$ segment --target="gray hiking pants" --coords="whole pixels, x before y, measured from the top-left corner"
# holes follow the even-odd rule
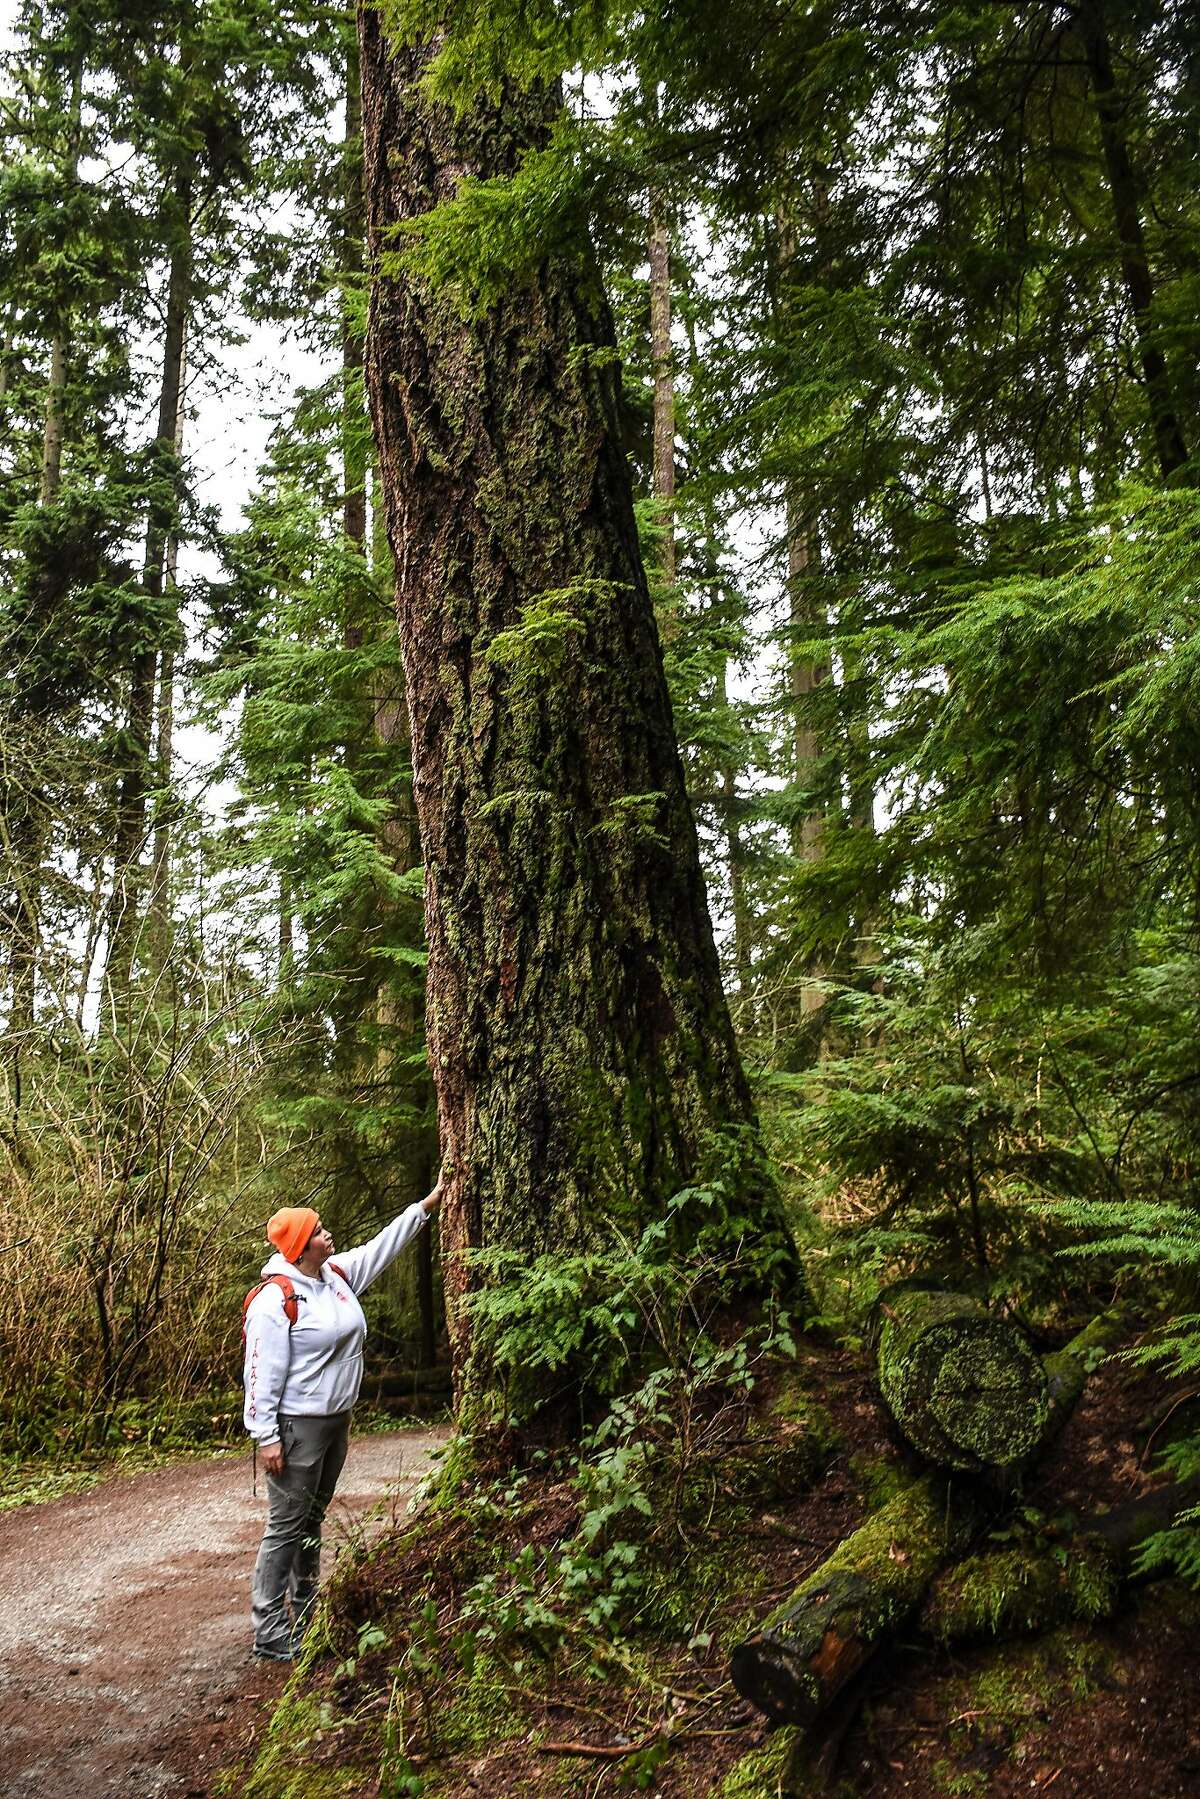
[[[256,1561],[251,1590],[255,1653],[285,1657],[297,1649],[316,1601],[322,1523],[347,1454],[350,1412],[324,1416],[280,1416],[278,1420],[285,1464],[282,1476],[265,1476],[269,1503],[267,1524]]]

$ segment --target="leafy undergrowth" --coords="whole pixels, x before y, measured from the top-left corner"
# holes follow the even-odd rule
[[[715,1401],[681,1471],[678,1440],[654,1439],[635,1471],[617,1449],[606,1482],[564,1458],[536,1453],[522,1472],[459,1479],[452,1502],[438,1502],[408,1528],[338,1566],[321,1619],[324,1632],[293,1679],[252,1772],[232,1784],[249,1796],[336,1793],[463,1795],[645,1790],[678,1797],[717,1789],[738,1758],[766,1737],[763,1722],[735,1695],[727,1676],[728,1650],[749,1622],[786,1595],[861,1518],[891,1453],[860,1364],[804,1352],[793,1366],[761,1369],[752,1394]]]
[[[876,1401],[872,1370],[864,1356],[803,1346],[794,1361],[765,1357],[750,1390],[713,1397],[687,1448],[651,1428],[631,1464],[612,1443],[607,1478],[594,1443],[589,1461],[535,1452],[521,1471],[459,1472],[413,1523],[338,1565],[319,1626],[251,1766],[231,1772],[225,1789],[255,1799],[351,1794],[462,1799],[481,1793],[534,1797],[647,1791],[666,1799],[759,1799],[810,1792],[791,1730],[772,1731],[729,1685],[728,1650],[893,1491],[906,1462]],[[835,1731],[839,1755],[828,1791],[848,1795],[1023,1793],[1158,1799],[1200,1791],[1200,1735],[1192,1702],[1200,1669],[1197,1601],[1178,1585],[1162,1583],[1133,1592],[1109,1622],[1071,1623],[1027,1640],[946,1650],[912,1634],[875,1663]],[[1019,1532],[1052,1539],[1063,1520],[1127,1500],[1157,1479],[1138,1426],[1163,1392],[1157,1377],[1113,1361],[1100,1370],[1053,1456],[1029,1483],[1016,1516],[997,1532],[1001,1546]]]
[[[0,1455],[0,1515],[20,1507],[86,1491],[115,1474],[134,1474],[192,1457],[225,1454],[247,1455],[247,1441],[242,1422],[241,1389],[202,1396],[168,1409],[140,1401],[128,1401],[119,1408],[99,1440],[80,1446],[68,1438],[53,1453]],[[411,1424],[429,1424],[429,1417],[414,1419],[405,1412],[376,1405],[356,1408],[355,1434],[401,1430]],[[436,1413],[432,1421],[439,1422],[444,1414]]]
[[[244,1452],[245,1440],[241,1422],[241,1393],[228,1390],[167,1407],[140,1401],[128,1401],[119,1406],[103,1430],[81,1444],[68,1436],[55,1448],[40,1454],[12,1454],[0,1457],[0,1513],[74,1493],[85,1491],[115,1473],[138,1473],[187,1456],[226,1451]]]

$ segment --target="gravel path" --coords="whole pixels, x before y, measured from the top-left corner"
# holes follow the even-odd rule
[[[176,1465],[139,1476],[114,1478],[86,1493],[24,1508],[0,1517],[0,1790],[1,1799],[51,1799],[119,1795],[124,1799],[203,1799],[219,1766],[248,1740],[287,1678],[287,1666],[256,1663],[249,1655],[248,1582],[265,1510],[261,1472],[258,1499],[251,1496],[249,1457],[241,1454]],[[326,1525],[325,1568],[337,1543],[401,1516],[440,1432],[415,1431],[355,1439]]]

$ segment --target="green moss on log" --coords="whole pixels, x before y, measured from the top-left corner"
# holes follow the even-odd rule
[[[801,1738],[801,1732],[793,1728],[784,1728],[774,1733],[767,1742],[741,1757],[728,1772],[718,1790],[718,1799],[779,1799],[780,1794],[789,1792],[788,1777],[790,1763]]]
[[[886,1403],[907,1440],[939,1466],[965,1472],[1010,1468],[1028,1456],[1044,1434],[1049,1413],[1046,1372],[1030,1343],[1012,1322],[991,1315],[978,1303],[962,1295],[910,1290],[887,1299],[878,1360],[880,1387]]]
[[[848,1538],[766,1621],[760,1630],[734,1650],[730,1667],[736,1689],[776,1722],[805,1724],[814,1721],[883,1639],[912,1613],[945,1560],[966,1548],[991,1503],[969,1486],[929,1475],[910,1485]]]
[[[974,1639],[1003,1638],[1045,1630],[1072,1620],[1087,1622],[1110,1615],[1116,1599],[1118,1576],[1111,1553],[1102,1542],[1082,1538],[1057,1551],[1042,1545],[1022,1546],[970,1556],[942,1575],[931,1588],[919,1613],[922,1628],[945,1644]]]

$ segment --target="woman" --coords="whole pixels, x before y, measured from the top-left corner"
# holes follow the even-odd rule
[[[312,1208],[286,1207],[272,1215],[265,1233],[277,1251],[262,1268],[263,1284],[250,1296],[245,1315],[244,1420],[266,1472],[269,1503],[268,1518],[252,1581],[254,1655],[284,1661],[295,1657],[316,1600],[322,1522],[346,1456],[351,1409],[361,1386],[366,1321],[358,1298],[426,1224],[441,1198],[442,1176],[430,1194],[398,1215],[375,1238],[332,1259],[334,1242]]]

